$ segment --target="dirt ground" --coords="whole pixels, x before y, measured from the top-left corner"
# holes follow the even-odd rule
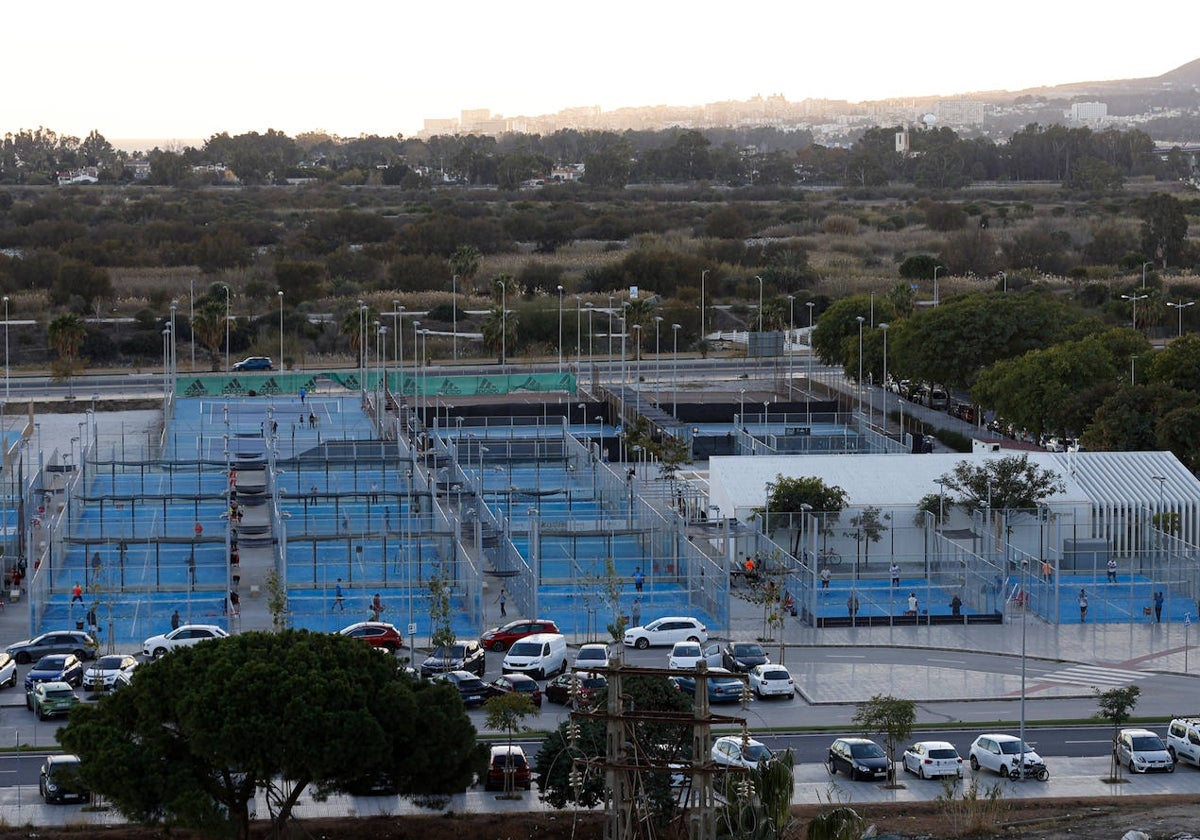
[[[1011,801],[948,813],[931,803],[856,806],[857,810],[881,837],[941,840],[964,837],[1006,836],[1032,840],[1119,840],[1128,829],[1145,830],[1153,840],[1167,840],[1191,836],[1200,838],[1200,797],[1163,796],[1121,799],[1099,798]],[[499,814],[361,818],[298,821],[292,824],[291,837],[318,840],[520,840],[602,840],[603,820],[598,814],[565,811],[554,814]],[[162,840],[163,831],[133,827],[7,828],[0,828],[0,838],[38,838],[42,840],[75,840],[98,836],[115,840]],[[803,839],[808,818],[821,810],[815,806],[794,809],[797,819],[787,837]],[[198,840],[199,836],[186,831],[169,833],[176,840]],[[255,825],[255,838],[269,837],[268,825]]]

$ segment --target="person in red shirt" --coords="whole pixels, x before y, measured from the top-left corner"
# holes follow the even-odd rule
[[[80,584],[76,582],[72,590],[72,594],[71,603],[80,602],[82,605],[83,601],[82,594],[83,590]]]

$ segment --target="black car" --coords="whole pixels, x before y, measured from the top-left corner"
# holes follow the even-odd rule
[[[856,738],[842,738],[834,741],[828,751],[827,768],[829,773],[834,776],[840,771],[844,773],[852,780],[887,779],[890,763],[881,747],[871,740]]]
[[[449,683],[457,688],[463,701],[464,706],[474,706],[483,704],[488,696],[488,689],[479,677],[468,671],[458,670],[439,674],[434,678]]]
[[[478,641],[477,640],[458,641],[451,645],[436,648],[422,663],[420,667],[421,675],[426,677],[436,674],[457,671],[468,671],[482,678],[485,670],[485,651]]]
[[[728,642],[722,650],[722,666],[728,670],[737,673],[747,673],[758,665],[765,664],[770,661],[762,647],[756,643]]]
[[[538,682],[528,675],[515,673],[500,676],[485,686],[489,697],[512,693],[518,693],[528,697],[535,707],[541,708],[542,702],[542,691]]]

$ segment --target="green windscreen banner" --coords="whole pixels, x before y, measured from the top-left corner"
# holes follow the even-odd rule
[[[349,392],[361,390],[373,391],[379,388],[382,376],[374,372],[368,373],[365,382],[361,381],[358,371],[329,371],[325,372],[278,372],[219,374],[178,377],[175,393],[177,397],[261,396],[297,395],[302,388],[311,393],[340,389]],[[389,391],[409,396],[455,396],[500,395],[521,392],[558,392],[575,393],[577,381],[573,373],[517,373],[486,375],[434,375],[418,376],[389,372],[386,377]]]

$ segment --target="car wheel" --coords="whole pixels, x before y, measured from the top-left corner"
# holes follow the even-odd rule
[[[44,721],[48,719],[48,715],[45,714],[44,709],[40,708],[37,711],[37,715],[38,719]]]
[[[81,649],[76,650],[71,652],[81,661],[87,659],[86,653],[87,652]]]
[[[167,649],[164,647],[159,647],[154,650],[152,654],[155,659],[161,658],[163,656],[167,653]]]
[[[1167,767],[1167,772],[1172,774],[1175,770],[1175,764],[1173,763]]]
[[[18,664],[28,664],[31,660],[30,654],[26,652],[22,651],[16,654],[15,659]]]
[[[1131,774],[1136,774],[1138,771],[1134,761],[1131,757],[1128,764],[1128,768]]]
[[[491,645],[490,649],[495,652],[503,652],[506,648],[506,644],[500,640],[495,640]]]
[[[1168,747],[1168,753],[1173,763],[1178,763],[1178,758],[1174,747]]]
[[[765,700],[765,696],[760,688],[756,688],[755,690],[758,698],[761,700]]]
[[[635,647],[640,650],[646,650],[649,646],[649,641],[647,637],[642,637],[637,639],[635,643]],[[28,662],[28,657],[26,657],[25,661]]]
[[[832,776],[836,776],[838,771],[837,766],[835,761],[829,760],[826,765],[828,773]]]
[[[690,642],[699,644],[700,642],[699,638],[695,636],[689,636],[686,640]]]
[[[1021,770],[1015,767],[1010,769],[1008,773],[1008,777],[1012,780],[1016,781],[1020,780],[1021,776]]]
[[[564,659],[561,663],[560,667],[557,674],[562,674],[567,672],[568,662]]]
[[[978,772],[980,768],[980,764],[977,757],[973,753],[970,757],[970,764],[973,771]]]
[[[919,778],[923,780],[927,778],[925,772],[924,766],[923,764],[918,767],[918,774]]]
[[[541,670],[538,670],[531,673],[534,678],[538,680],[545,680],[546,676],[545,672]]]

